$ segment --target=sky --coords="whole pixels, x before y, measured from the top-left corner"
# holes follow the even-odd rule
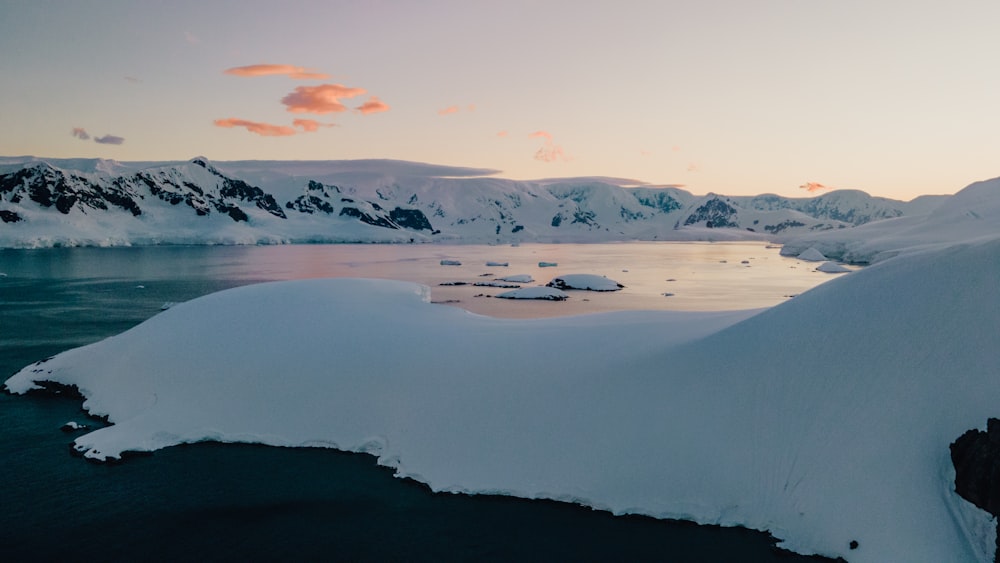
[[[201,154],[213,160],[308,160],[385,158],[497,170],[500,177],[516,179],[591,176],[625,178],[656,185],[679,185],[694,193],[810,195],[833,189],[856,189],[904,201],[926,193],[953,193],[972,182],[1000,176],[1000,8],[998,0],[730,0],[278,1],[0,0],[0,155],[135,160],[185,160]]]

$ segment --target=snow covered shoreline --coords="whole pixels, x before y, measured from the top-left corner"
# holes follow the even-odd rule
[[[793,551],[847,557],[852,561],[990,559],[994,540],[991,518],[954,495],[947,445],[969,428],[981,427],[1000,402],[1000,337],[995,329],[995,311],[1000,310],[1000,239],[894,259],[831,281],[771,310],[722,313],[631,312],[526,321],[484,317],[426,302],[426,288],[398,281],[314,280],[247,286],[179,304],[123,334],[25,368],[6,382],[12,392],[26,392],[37,379],[78,386],[91,413],[107,415],[114,425],[78,437],[75,447],[93,459],[205,440],[327,447],[372,453],[399,472],[443,491],[498,493],[578,502],[607,510],[769,530]]]

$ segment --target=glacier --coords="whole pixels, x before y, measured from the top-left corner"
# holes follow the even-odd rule
[[[74,449],[99,460],[198,441],[253,442],[279,446],[319,446],[369,453],[401,475],[426,483],[435,491],[500,494],[574,502],[604,510],[768,530],[788,549],[864,561],[991,560],[996,520],[956,495],[948,445],[969,428],[982,428],[1000,403],[1000,332],[995,329],[1000,300],[1000,236],[933,249],[916,250],[833,280],[771,309],[717,313],[623,312],[534,320],[492,318],[430,303],[427,286],[382,280],[318,279],[243,286],[175,305],[127,332],[26,367],[5,382],[9,391],[23,394],[47,380],[78,387],[91,414],[106,417],[112,424],[75,438]]]

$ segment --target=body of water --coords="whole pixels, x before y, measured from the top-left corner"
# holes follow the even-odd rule
[[[118,464],[95,464],[70,455],[69,445],[76,434],[59,431],[70,420],[92,425],[74,397],[0,395],[0,558],[5,560],[540,560],[786,561],[798,557],[774,550],[772,539],[761,533],[637,517],[618,517],[570,504],[499,497],[434,494],[418,482],[396,479],[369,456],[321,449],[291,449],[244,445],[200,444],[170,448]],[[0,376],[4,379],[26,365],[59,352],[117,334],[156,314],[165,303],[184,301],[222,289],[261,281],[336,276],[391,278],[417,281],[432,286],[432,298],[481,313],[505,316],[546,316],[623,309],[661,309],[710,310],[763,307],[775,304],[830,278],[812,271],[814,265],[782,257],[758,244],[661,244],[525,245],[520,247],[339,245],[322,246],[94,248],[0,250]],[[504,275],[531,274],[538,284],[565,273],[602,273],[628,286],[623,291],[607,294],[579,293],[562,303],[513,302],[485,297],[503,290],[473,286],[439,286],[445,282],[486,280]],[[508,262],[507,267],[486,267],[486,261]],[[441,260],[461,261],[461,266],[441,266]]]

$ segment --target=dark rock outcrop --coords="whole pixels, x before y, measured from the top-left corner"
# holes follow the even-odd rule
[[[950,445],[951,459],[956,471],[955,491],[964,499],[995,516],[1000,516],[1000,419],[989,418],[986,432],[975,429],[969,430]],[[998,524],[997,550],[994,560],[1000,555],[1000,524]]]

